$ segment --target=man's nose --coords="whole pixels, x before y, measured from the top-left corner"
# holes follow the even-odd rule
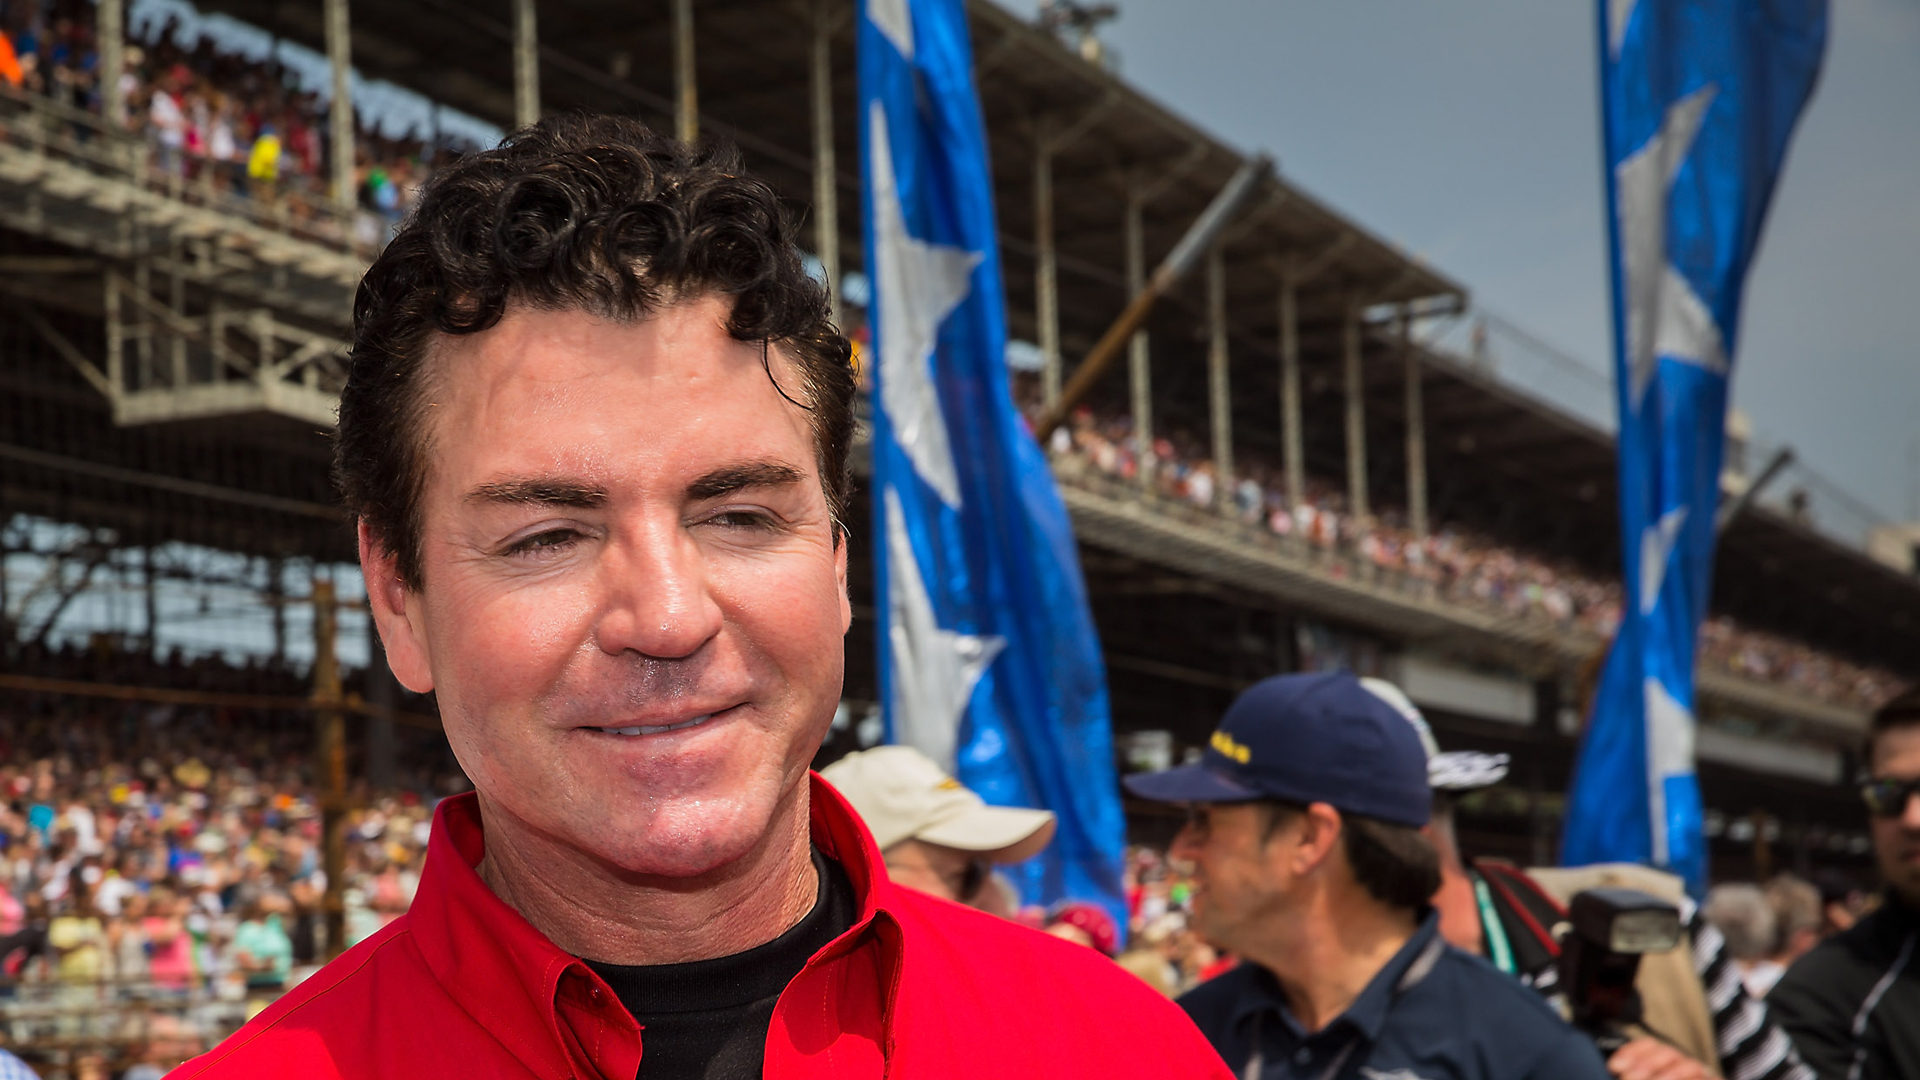
[[[1181,861],[1191,865],[1197,863],[1200,847],[1199,839],[1196,828],[1193,824],[1189,823],[1180,830],[1169,849],[1168,858]]]
[[[636,528],[611,546],[604,567],[605,595],[595,634],[597,646],[610,655],[632,652],[659,659],[677,659],[691,656],[718,633],[725,619],[712,591],[704,555],[696,541],[677,522]]]

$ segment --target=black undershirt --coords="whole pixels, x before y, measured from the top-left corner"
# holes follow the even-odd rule
[[[774,940],[741,953],[705,960],[670,965],[624,966],[585,961],[616,994],[643,1029],[642,1060],[637,1080],[761,1080],[765,1042],[778,996],[815,953],[854,925],[858,908],[852,885],[840,865],[814,849],[812,855],[820,886],[814,906],[801,921]]]

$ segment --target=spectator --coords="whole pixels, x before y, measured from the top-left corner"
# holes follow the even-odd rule
[[[87,882],[85,870],[77,867],[69,872],[64,913],[54,918],[48,928],[48,941],[55,955],[59,980],[71,986],[97,986],[106,975],[105,930],[92,901],[92,886]]]
[[[1116,957],[1118,949],[1118,929],[1111,915],[1097,904],[1083,901],[1062,901],[1049,914],[1045,929],[1048,933],[1093,949],[1110,958]]]
[[[113,979],[125,993],[133,991],[147,983],[151,977],[150,960],[151,944],[145,932],[144,922],[148,900],[146,895],[136,891],[126,898],[115,915],[109,918],[106,929]]]
[[[401,684],[440,695],[449,740],[476,781],[476,794],[442,802],[414,906],[377,935],[314,975],[183,1075],[201,1078],[633,1074],[643,1067],[663,1075],[815,1076],[954,1073],[974,1068],[983,1037],[1033,1074],[1226,1077],[1217,1059],[1180,1012],[1090,952],[891,882],[872,837],[833,787],[806,772],[840,700],[846,614],[845,537],[837,519],[855,390],[824,291],[807,277],[776,196],[727,150],[686,148],[622,118],[551,116],[501,148],[453,164],[366,275],[337,434],[343,486],[360,521],[370,606]],[[552,511],[558,498],[576,521],[676,522],[567,540],[522,522],[528,540],[480,561],[456,555],[450,536]],[[399,480],[423,439],[434,447],[426,485]],[[704,507],[695,559],[683,523],[694,506]],[[481,300],[458,283],[472,274],[501,286]],[[405,405],[430,384],[439,409]],[[479,321],[446,321],[471,300]],[[560,414],[546,393],[567,387]]]
[[[269,202],[273,200],[279,180],[282,151],[281,141],[274,126],[270,124],[262,124],[247,156],[246,172],[250,185],[251,197],[262,202]]]
[[[18,1057],[5,1049],[0,1047],[0,1080],[39,1080],[38,1075]]]
[[[1248,961],[1179,999],[1236,1074],[1252,1077],[1402,1076],[1602,1078],[1608,1074],[1592,1044],[1519,983],[1447,946],[1427,902],[1439,883],[1436,852],[1420,832],[1430,812],[1426,754],[1411,725],[1347,673],[1271,677],[1243,693],[1228,710],[1201,762],[1164,772],[1127,777],[1126,786],[1138,797],[1191,804],[1190,821],[1175,844],[1175,854],[1193,861],[1201,884],[1193,912],[1200,932]]]
[[[1821,897],[1823,920],[1821,935],[1822,940],[1852,928],[1868,907],[1868,898],[1855,881],[1843,872],[1829,868],[1816,872],[1814,880]]]
[[[157,154],[157,164],[162,175],[168,177],[184,176],[185,155],[187,143],[187,117],[177,93],[178,85],[169,75],[156,83],[151,89],[148,108],[148,121]]]
[[[11,37],[4,30],[0,30],[0,79],[9,87],[15,89],[21,88],[25,79],[25,73]]]
[[[232,945],[234,965],[244,976],[249,993],[266,993],[271,997],[284,989],[291,970],[293,951],[291,940],[281,922],[291,908],[285,898],[276,893],[266,893],[253,900],[246,910],[233,939]]]
[[[1768,1001],[1808,1061],[1824,1080],[1888,1080],[1920,1076],[1920,966],[1914,954],[1920,947],[1920,689],[1914,687],[1874,713],[1863,755],[1871,778],[1862,787],[1880,872],[1887,889],[1883,905],[1847,930],[1827,939],[1794,963],[1773,989]]]
[[[1749,993],[1762,998],[1781,974],[1771,960],[1780,933],[1775,914],[1764,891],[1752,883],[1728,883],[1715,886],[1708,892],[1704,907],[1706,917],[1725,939],[1727,951],[1741,972],[1741,978]]]
[[[1433,807],[1430,834],[1439,853],[1442,883],[1434,898],[1444,936],[1457,947],[1481,956],[1563,1007],[1558,966],[1559,942],[1550,929],[1564,921],[1571,896],[1587,888],[1610,886],[1634,888],[1689,906],[1681,879],[1637,864],[1522,870],[1500,860],[1464,860],[1454,825],[1453,804],[1461,794],[1490,786],[1507,776],[1508,756],[1464,751],[1442,752],[1420,710],[1393,684],[1370,678],[1364,683],[1413,723],[1426,748]],[[1677,949],[1641,956],[1634,985],[1649,1016],[1658,1015],[1658,1033],[1644,1024],[1628,1024],[1623,1033],[1629,1040],[1609,1055],[1608,1068],[1619,1076],[1719,1075],[1757,1080],[1810,1080],[1811,1074],[1761,1000],[1747,993],[1720,934],[1696,907]]]
[[[1792,874],[1779,874],[1767,882],[1764,892],[1775,917],[1776,933],[1775,949],[1769,959],[1774,973],[1772,980],[1755,993],[1762,997],[1783,972],[1824,938],[1825,919],[1821,894],[1813,884]]]
[[[980,900],[995,865],[1017,863],[1040,852],[1052,838],[1056,824],[1050,811],[989,806],[920,752],[907,746],[884,746],[847,755],[824,769],[821,776],[836,787],[866,823],[882,851],[889,875],[895,882],[956,902],[974,904]]]
[[[163,886],[153,889],[148,913],[139,925],[148,942],[149,960],[149,976],[156,986],[164,990],[184,992],[195,982],[201,966],[194,953],[192,938],[186,927],[186,917],[190,913],[191,901]]]

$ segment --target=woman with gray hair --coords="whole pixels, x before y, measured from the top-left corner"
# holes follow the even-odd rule
[[[1753,996],[1762,998],[1783,971],[1773,959],[1778,938],[1778,920],[1765,892],[1757,885],[1749,883],[1729,883],[1713,887],[1708,893],[1704,907],[1704,915],[1720,932],[1726,942],[1727,953],[1740,969],[1743,982]]]

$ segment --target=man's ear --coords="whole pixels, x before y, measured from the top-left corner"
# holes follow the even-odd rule
[[[836,522],[833,527],[839,531],[838,542],[835,546],[834,558],[843,637],[850,628],[852,616],[848,583],[848,572],[850,537],[849,532]]]
[[[1325,865],[1331,857],[1344,829],[1344,821],[1340,811],[1325,802],[1316,802],[1308,805],[1301,813],[1300,834],[1292,855],[1295,862],[1294,870],[1298,874],[1305,874]]]
[[[426,693],[433,689],[427,638],[415,596],[399,573],[396,553],[371,531],[364,519],[357,523],[359,558],[367,591],[369,607],[384,648],[388,665],[397,681],[413,693]]]

